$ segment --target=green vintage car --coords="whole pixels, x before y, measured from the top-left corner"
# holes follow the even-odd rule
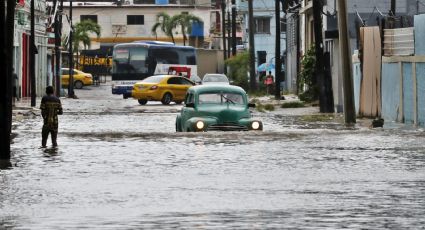
[[[179,132],[186,131],[190,132],[213,131],[237,131],[260,130],[264,129],[261,121],[253,119],[249,110],[249,107],[255,107],[255,104],[248,103],[247,94],[241,87],[229,85],[200,85],[189,88],[186,94],[185,101],[185,105],[176,119],[176,131]]]

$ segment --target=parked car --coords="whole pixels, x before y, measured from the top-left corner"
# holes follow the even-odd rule
[[[237,131],[260,130],[264,129],[261,121],[252,118],[249,108],[251,107],[255,107],[255,104],[248,103],[247,93],[240,87],[228,85],[201,85],[199,86],[195,86],[189,89],[186,95],[185,101],[185,105],[177,116],[175,125],[176,125],[176,132],[189,131],[197,132],[202,131],[215,131],[219,130],[226,131]]]
[[[229,81],[226,75],[224,74],[210,73],[206,73],[208,74],[205,74],[202,80],[202,84],[220,84],[229,85]]]
[[[139,104],[144,105],[149,101],[161,101],[165,105],[169,105],[173,100],[176,104],[180,104],[183,102],[186,93],[189,88],[195,85],[195,83],[185,77],[173,75],[156,75],[147,78],[141,81],[134,84],[132,92],[132,97],[137,100],[138,100]]]
[[[93,78],[92,74],[83,72],[79,70],[73,69],[73,76],[74,88],[78,89],[82,89],[84,85],[85,86],[92,85],[93,83]],[[61,75],[62,87],[68,87],[69,84],[70,72],[68,68],[61,68]]]

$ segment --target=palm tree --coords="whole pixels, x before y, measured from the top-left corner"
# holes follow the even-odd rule
[[[95,22],[91,20],[83,20],[83,21],[76,23],[74,27],[73,36],[73,52],[78,54],[77,55],[77,66],[78,64],[80,43],[84,44],[83,45],[84,50],[85,49],[89,48],[91,44],[91,40],[89,36],[89,33],[95,33],[98,38],[99,38],[101,33],[101,29],[100,25]]]
[[[80,43],[82,43],[84,48],[85,49],[89,48],[91,44],[91,40],[89,36],[89,33],[95,33],[98,38],[101,34],[101,26],[91,20],[83,20],[83,21],[76,23],[74,27],[73,38],[73,42],[74,52],[78,52],[80,47]]]
[[[170,20],[173,27],[173,28],[177,28],[175,27],[180,26],[183,37],[183,44],[185,45],[187,38],[187,34],[190,34],[192,30],[192,27],[193,23],[201,23],[203,22],[202,19],[192,14],[185,13],[181,13],[181,14],[173,16]]]
[[[160,28],[162,32],[166,34],[169,37],[171,37],[173,43],[175,43],[174,37],[173,34],[173,29],[175,28],[171,22],[171,16],[164,12],[161,12],[156,15],[156,22],[151,29],[152,34],[156,36],[157,38],[157,29]]]

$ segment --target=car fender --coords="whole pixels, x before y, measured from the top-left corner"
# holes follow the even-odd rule
[[[175,121],[176,128],[176,132],[182,132],[181,121],[181,116],[179,113],[176,118],[176,123]]]
[[[252,122],[256,121],[259,122],[260,126],[258,130],[263,130],[263,125],[261,121],[255,119],[249,118],[243,118],[239,120],[239,124],[244,126],[248,127],[249,130],[252,130],[252,125],[251,127]]]
[[[189,119],[185,122],[184,128],[189,131],[200,131],[195,129],[196,122],[201,121],[203,121],[205,124],[204,130],[205,129],[209,126],[215,124],[219,123],[218,122],[217,118],[213,117],[193,117]]]

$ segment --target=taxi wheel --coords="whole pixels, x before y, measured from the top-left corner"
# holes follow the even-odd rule
[[[165,93],[161,101],[162,103],[162,104],[166,105],[170,104],[170,103],[172,100],[172,95],[170,93],[166,93],[166,95]]]
[[[138,101],[140,105],[146,105],[148,101],[143,99],[139,99]]]
[[[83,83],[80,81],[75,81],[74,83],[74,87],[77,89],[82,89],[83,87]]]

